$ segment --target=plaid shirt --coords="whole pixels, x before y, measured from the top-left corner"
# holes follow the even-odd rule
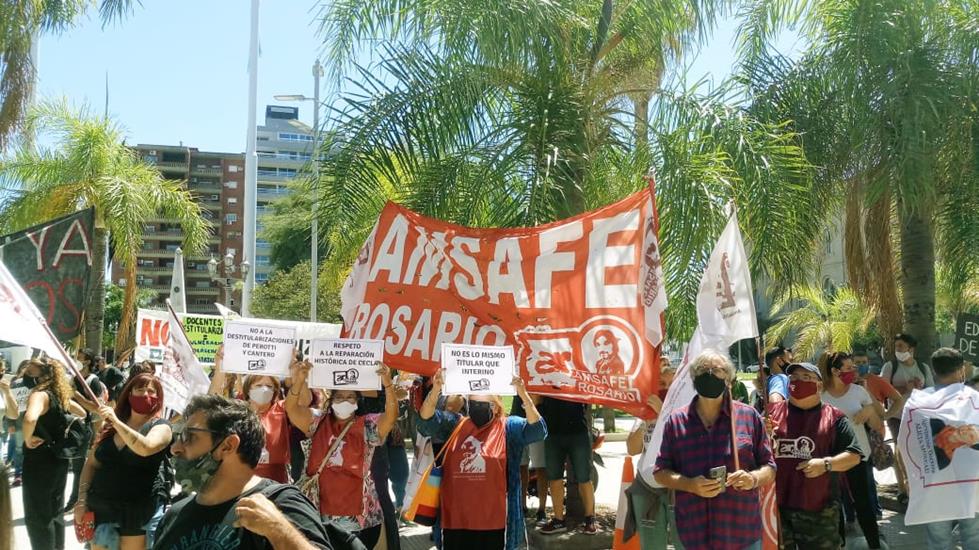
[[[739,491],[729,487],[711,500],[683,491],[676,491],[676,524],[680,540],[688,550],[741,550],[762,538],[762,524],[758,490]],[[725,465],[729,474],[735,471],[732,453],[731,420],[727,404],[723,407],[720,415],[710,430],[706,429],[696,411],[697,396],[691,404],[672,413],[666,420],[660,452],[655,464],[655,471],[668,469],[690,478],[707,475],[711,468]],[[760,415],[753,408],[735,401],[734,406],[740,465],[742,470],[751,471],[766,465],[776,467],[772,452]]]

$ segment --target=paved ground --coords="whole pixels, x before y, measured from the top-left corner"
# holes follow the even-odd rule
[[[605,468],[599,470],[600,481],[596,495],[597,505],[617,509],[619,494],[619,485],[625,454],[625,442],[607,442],[600,451],[605,461]],[[903,515],[890,511],[885,511],[885,517],[880,522],[881,530],[892,550],[921,550],[925,549],[924,529],[919,526],[904,526]],[[431,550],[435,545],[429,541],[430,528],[416,527],[403,529],[401,534],[402,548],[406,550]],[[18,550],[27,550],[29,547],[23,521],[21,489],[16,487],[13,492],[13,505],[15,532],[14,548]],[[858,526],[849,532],[847,548],[862,550],[868,547],[860,534]],[[65,516],[67,525],[66,542],[66,550],[82,550],[84,547],[75,541],[71,516]],[[878,482],[884,484],[893,483],[893,474],[889,471],[877,474]]]

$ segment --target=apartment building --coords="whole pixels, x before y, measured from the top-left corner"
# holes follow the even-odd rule
[[[207,244],[207,250],[201,255],[184,254],[187,311],[195,313],[217,313],[213,302],[240,303],[240,292],[233,291],[233,297],[223,296],[224,288],[212,281],[207,264],[212,257],[218,260],[219,275],[224,276],[223,256],[229,252],[234,253],[236,265],[241,262],[243,247],[244,155],[240,153],[205,152],[193,147],[166,145],[139,144],[134,148],[143,160],[156,166],[165,178],[184,181],[188,189],[202,208],[203,215],[211,222],[213,233]],[[157,292],[156,303],[162,304],[169,295],[175,252],[183,240],[183,230],[175,220],[160,218],[145,223],[143,248],[137,258],[137,285]],[[113,264],[112,281],[120,285],[125,284],[125,274],[119,265]]]

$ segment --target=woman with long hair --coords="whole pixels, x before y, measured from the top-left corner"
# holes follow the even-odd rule
[[[331,392],[325,412],[302,405],[300,399],[309,391],[307,382],[311,363],[295,361],[291,367],[292,386],[286,398],[286,410],[291,423],[309,435],[311,443],[305,474],[311,476],[319,474],[319,502],[315,502],[323,519],[357,535],[358,539],[368,548],[373,548],[379,539],[383,521],[383,513],[371,471],[373,456],[376,449],[382,445],[397,420],[398,408],[389,368],[382,366],[379,370],[386,397],[383,414],[355,415],[361,400],[359,392],[347,390],[335,390]]]
[[[116,407],[103,406],[98,411],[107,424],[90,454],[81,475],[79,499],[74,510],[75,524],[82,522],[87,511],[91,510],[95,517],[95,536],[91,544],[94,550],[144,550],[157,522],[162,518],[163,508],[169,498],[169,490],[161,474],[161,466],[166,458],[173,435],[169,423],[161,418],[164,394],[160,380],[152,375],[143,373],[132,378],[121,391]]]
[[[873,404],[873,399],[865,389],[856,383],[858,373],[850,354],[843,352],[823,353],[819,360],[818,364],[824,383],[824,390],[821,396],[822,401],[842,411],[852,422],[857,442],[863,456],[860,464],[845,472],[846,480],[845,488],[849,493],[849,500],[845,494],[842,499],[845,503],[852,499],[857,521],[860,525],[870,549],[880,549],[880,538],[876,515],[872,505],[871,486],[868,477],[874,474],[869,460],[871,449],[867,429],[881,429],[884,425]],[[844,515],[840,514],[840,534],[845,537],[844,526]]]
[[[514,550],[526,539],[519,470],[524,448],[531,443],[544,440],[547,434],[546,425],[519,377],[514,377],[512,383],[525,408],[526,418],[507,416],[502,401],[498,396],[474,395],[468,397],[468,418],[436,409],[444,382],[444,374],[441,370],[434,376],[432,390],[424,402],[419,413],[418,431],[423,435],[444,438],[445,443],[442,467],[440,518],[443,550]]]
[[[280,381],[274,376],[249,375],[244,377],[242,385],[242,397],[259,417],[266,434],[265,443],[258,465],[254,474],[281,483],[289,483],[289,467],[291,462],[290,435],[291,428],[282,397]],[[209,390],[210,394],[225,395],[226,376],[222,369],[223,361],[223,346],[220,346],[215,356],[214,373]],[[311,397],[307,388],[306,395],[300,399],[301,404],[308,407]]]
[[[41,549],[63,550],[65,525],[63,519],[64,493],[69,465],[69,461],[58,456],[53,447],[56,435],[65,429],[65,418],[68,413],[84,417],[86,412],[72,400],[74,391],[64,365],[55,359],[31,359],[24,371],[24,383],[31,388],[23,423],[24,451],[22,476],[23,484],[22,493],[26,527],[32,548]]]

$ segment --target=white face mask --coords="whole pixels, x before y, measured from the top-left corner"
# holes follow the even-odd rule
[[[264,405],[270,403],[272,400],[274,391],[273,388],[266,386],[253,386],[249,392],[249,399],[253,402],[259,405]]]
[[[337,418],[343,420],[349,418],[358,408],[358,404],[345,401],[331,403],[331,407]]]
[[[904,363],[910,360],[912,356],[910,352],[895,352],[896,359],[900,362]]]

